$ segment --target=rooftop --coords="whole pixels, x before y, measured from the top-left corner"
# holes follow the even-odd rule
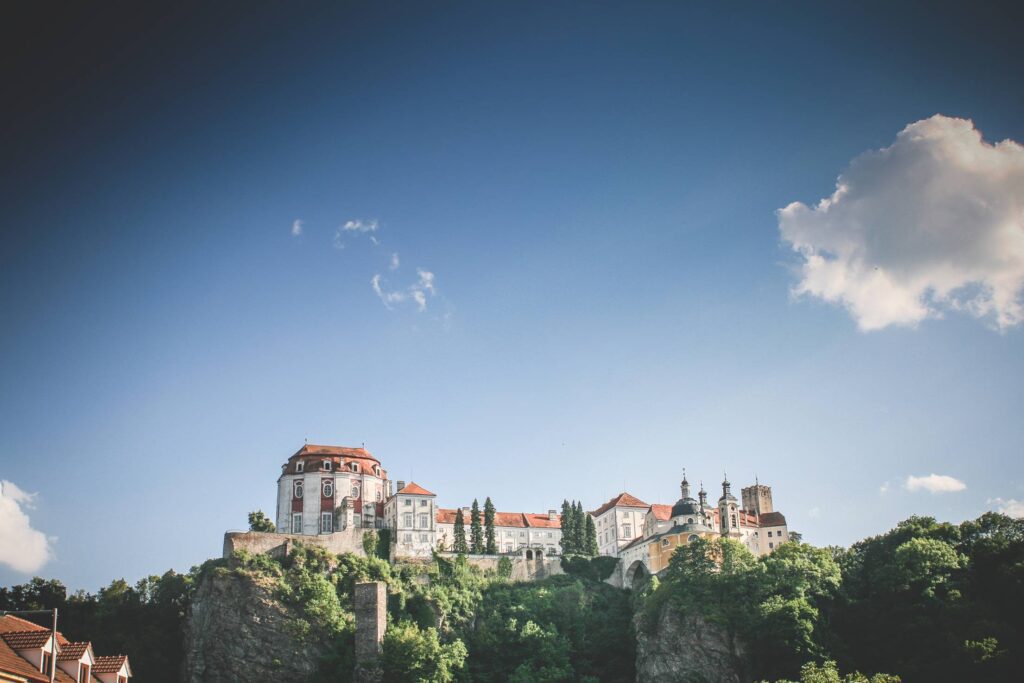
[[[626,507],[651,508],[648,504],[626,492],[623,492],[610,500],[591,513],[590,514],[596,517],[615,507]]]

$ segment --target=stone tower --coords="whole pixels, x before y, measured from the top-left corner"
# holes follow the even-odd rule
[[[744,510],[760,515],[773,511],[771,487],[766,485],[762,485],[758,482],[751,486],[746,487],[741,490],[742,506]]]
[[[722,483],[722,489],[723,493],[718,502],[719,520],[720,533],[724,536],[738,537],[740,534],[738,514],[738,504],[736,499],[731,493],[731,485],[726,475]]]

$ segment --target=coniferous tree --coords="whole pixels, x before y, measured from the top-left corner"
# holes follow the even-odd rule
[[[497,549],[494,526],[495,522],[495,508],[490,498],[488,496],[485,501],[484,510],[485,540],[484,552],[487,554],[497,554]]]
[[[586,526],[585,533],[586,545],[584,554],[593,557],[598,555],[598,548],[596,528],[593,517],[589,515],[586,515]]]
[[[572,533],[573,509],[567,500],[563,500],[561,511],[561,536],[560,543],[563,555],[568,555],[574,552],[572,543],[573,537]]]
[[[468,552],[463,513],[463,509],[457,508],[454,526],[454,536],[452,548],[453,552],[464,554]]]
[[[586,539],[585,520],[586,514],[583,510],[581,501],[575,501],[573,533],[574,535],[573,543],[577,553],[584,554],[586,547]]]
[[[480,509],[477,499],[474,499],[472,504],[471,513],[470,550],[472,554],[482,554],[484,549],[483,531],[480,520]]]

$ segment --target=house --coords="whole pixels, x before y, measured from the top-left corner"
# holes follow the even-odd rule
[[[58,630],[55,643],[51,629],[39,625],[16,616],[8,614],[0,617],[0,681],[37,682],[49,682],[52,668],[55,681],[62,683],[127,683],[132,674],[127,656],[95,657],[90,642],[70,642]]]

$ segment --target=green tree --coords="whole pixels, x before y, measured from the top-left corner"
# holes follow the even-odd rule
[[[456,511],[453,533],[454,537],[452,547],[452,551],[457,553],[464,554],[468,552],[464,521],[464,514],[462,508],[458,508]]]
[[[493,555],[497,553],[497,549],[494,526],[495,522],[495,508],[489,496],[485,499],[484,512],[485,536],[485,542],[484,553]]]
[[[473,554],[482,554],[484,549],[483,531],[480,519],[480,509],[477,499],[474,499],[472,504],[471,511],[470,551]]]
[[[598,546],[596,528],[593,517],[588,514],[586,516],[585,541],[585,550],[584,554],[593,557],[598,555]]]
[[[577,550],[573,544],[574,538],[573,526],[574,518],[574,509],[567,500],[563,500],[561,511],[561,536],[560,543],[563,555],[573,554]]]
[[[256,532],[276,532],[275,524],[268,518],[262,510],[259,510],[248,513],[249,530]]]
[[[381,661],[385,682],[447,683],[453,681],[458,670],[462,669],[467,655],[466,647],[459,638],[449,643],[442,643],[435,628],[429,627],[422,630],[412,621],[403,621],[389,627],[383,639],[383,649]]]
[[[576,500],[573,509],[573,543],[574,551],[581,554],[585,554],[586,548],[586,536],[585,519],[586,515],[583,510],[582,503]]]

